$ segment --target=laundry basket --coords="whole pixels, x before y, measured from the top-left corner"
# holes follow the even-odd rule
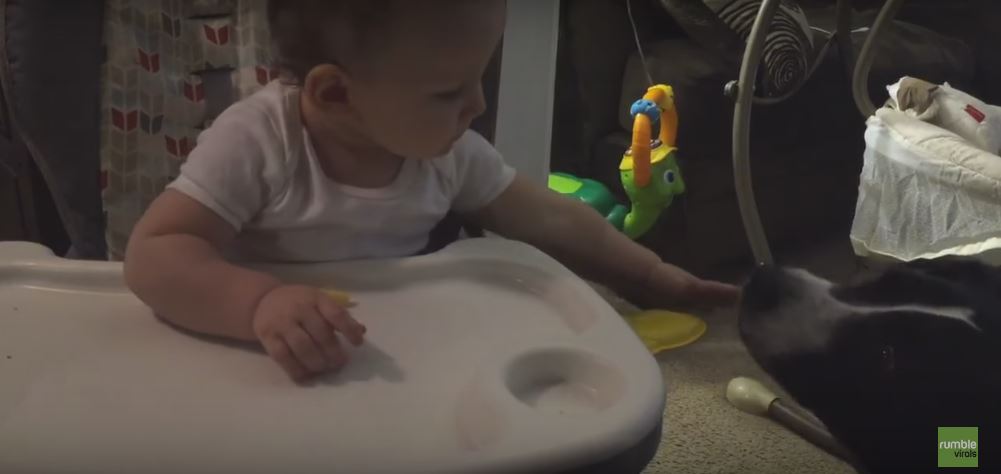
[[[850,235],[855,254],[877,260],[906,261],[947,256],[971,256],[995,265],[1001,265],[1001,157],[984,151],[952,132],[885,106],[868,120],[865,135],[866,147],[855,216]]]

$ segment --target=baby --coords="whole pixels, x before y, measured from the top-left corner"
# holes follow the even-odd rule
[[[736,287],[703,280],[663,262],[653,252],[631,241],[585,204],[563,197],[516,174],[486,140],[467,128],[486,109],[480,80],[503,34],[505,19],[505,0],[270,0],[268,7],[269,23],[286,80],[275,81],[224,111],[200,137],[176,180],[155,200],[133,230],[125,258],[125,278],[132,291],[166,321],[195,332],[257,342],[297,382],[341,367],[349,360],[345,344],[361,345],[366,328],[318,288],[286,283],[271,275],[243,267],[241,261],[307,262],[412,256],[426,245],[430,230],[451,210],[486,230],[541,248],[579,274],[624,292],[638,304],[675,308],[731,304],[737,299]]]

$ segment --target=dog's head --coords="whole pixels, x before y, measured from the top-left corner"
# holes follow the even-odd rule
[[[889,465],[935,466],[937,426],[979,426],[982,439],[997,436],[989,425],[997,426],[1001,388],[1001,270],[970,260],[953,258],[896,265],[877,276],[855,284],[837,285],[799,269],[759,268],[746,285],[741,303],[739,325],[741,337],[753,358],[798,402],[815,413],[841,442],[875,472]]]

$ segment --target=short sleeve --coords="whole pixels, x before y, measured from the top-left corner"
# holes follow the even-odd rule
[[[508,188],[515,176],[515,169],[506,163],[501,155],[489,142],[476,132],[467,131],[454,147],[455,171],[454,194],[451,208],[459,212],[472,212],[483,208],[491,203]]]
[[[267,112],[251,105],[238,103],[223,112],[211,126],[199,135],[197,143],[182,166],[178,177],[167,187],[185,194],[213,211],[239,231],[267,205],[270,197],[281,180],[280,163],[284,162],[284,147],[276,126]]]

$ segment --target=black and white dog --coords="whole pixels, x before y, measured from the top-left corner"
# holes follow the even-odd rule
[[[740,307],[739,327],[742,340],[757,363],[801,405],[811,410],[846,448],[854,453],[862,469],[869,472],[938,472],[939,447],[938,427],[978,427],[977,461],[982,472],[1001,472],[1001,270],[972,260],[948,258],[894,265],[875,277],[857,283],[837,285],[796,268],[760,268],[746,284]],[[955,449],[947,455],[970,457],[975,453],[970,449]]]

